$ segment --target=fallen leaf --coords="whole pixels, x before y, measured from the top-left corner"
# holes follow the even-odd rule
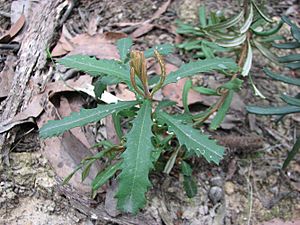
[[[112,90],[114,90],[116,94],[116,97],[124,101],[131,101],[136,100],[135,94],[131,91],[128,89],[127,85],[123,84],[118,84],[117,86],[112,88]]]
[[[1,37],[0,38],[0,43],[7,43],[11,41],[18,33],[23,27],[25,23],[25,16],[22,14],[16,22],[16,23],[13,24],[9,30],[8,30],[6,34],[5,34]]]
[[[136,38],[140,37],[145,34],[152,30],[153,29],[155,25],[154,24],[146,23],[144,24],[143,24],[130,35],[132,38]]]
[[[67,54],[71,55],[80,54],[94,56],[100,59],[118,59],[119,57],[118,51],[116,47],[113,43],[117,40],[128,36],[124,33],[118,32],[107,32],[103,34],[96,34],[91,36],[87,33],[80,34],[73,37],[69,39],[66,38],[64,32],[62,32],[61,36],[57,44],[54,48],[52,52],[52,56],[55,57],[61,56]]]
[[[171,0],[169,0],[166,2],[161,6],[158,9],[153,15],[150,19],[147,20],[140,24],[139,23],[139,27],[131,34],[131,37],[136,38],[141,36],[147,33],[152,30],[155,26],[155,24],[151,24],[152,21],[159,18],[167,9],[169,5],[171,2]]]
[[[28,105],[25,110],[17,114],[12,120],[8,121],[4,121],[0,123],[0,134],[9,130],[13,127],[24,123],[33,122],[32,118],[36,118],[42,113],[45,108],[45,102],[47,102],[47,99],[50,98],[59,92],[76,91],[83,87],[88,83],[92,83],[92,77],[87,75],[81,76],[76,80],[69,80],[65,82],[59,81],[47,84],[43,92],[33,97]]]

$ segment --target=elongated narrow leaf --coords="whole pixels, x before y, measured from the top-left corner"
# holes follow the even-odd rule
[[[213,95],[217,96],[219,95],[216,90],[209,88],[201,87],[201,86],[199,87],[192,87],[193,90],[202,94],[207,95]]]
[[[270,23],[271,23],[274,21],[271,19],[262,12],[262,11],[258,6],[254,0],[252,0],[252,3],[257,11],[258,11],[259,15],[266,21]]]
[[[120,39],[117,41],[117,45],[121,61],[124,62],[125,62],[126,59],[129,54],[130,50],[131,47],[133,43],[131,38],[122,38],[124,39]]]
[[[251,74],[249,72],[249,80],[252,87],[254,91],[254,95],[257,96],[258,96],[263,99],[265,99],[266,98],[256,86],[254,82],[253,81]]]
[[[156,50],[162,55],[166,55],[170,54],[174,52],[174,46],[170,44],[161,44],[163,45],[158,45],[153,48],[151,48],[147,50],[144,52],[145,58],[148,58],[154,56],[154,50]]]
[[[278,57],[274,54],[266,47],[261,43],[257,41],[254,40],[253,42],[259,51],[266,57],[270,60],[276,63],[278,63]]]
[[[199,22],[202,28],[206,27],[207,23],[206,16],[206,10],[205,6],[200,6],[199,9]]]
[[[281,56],[283,57],[278,57],[278,61],[282,63],[294,62],[295,61],[300,61],[300,54],[289,54],[291,55]]]
[[[247,35],[245,33],[240,36],[233,39],[229,39],[227,40],[225,39],[221,40],[217,40],[216,43],[217,44],[222,47],[235,47],[240,45],[245,42],[246,38]]]
[[[205,28],[205,29],[210,30],[216,30],[225,29],[233,26],[237,24],[242,20],[244,13],[243,9],[239,14],[225,21],[214,25],[210,25]]]
[[[102,74],[105,74],[111,76],[127,83],[130,83],[130,80],[129,71],[125,66],[114,60],[105,60],[107,59],[98,60],[95,58],[84,55],[74,55],[70,56],[67,56],[61,59],[57,60],[58,63],[70,68],[73,68],[87,73],[93,76],[98,76]]]
[[[286,169],[290,162],[300,150],[300,138],[298,138],[291,151],[289,152],[287,157],[283,164],[282,169]]]
[[[191,167],[187,162],[183,161],[181,163],[181,173],[186,176],[192,176],[192,169]]]
[[[189,78],[188,80],[186,80],[182,93],[182,101],[184,108],[185,112],[189,112],[188,101],[188,95],[190,90],[192,86],[192,82]]]
[[[125,212],[135,213],[146,204],[145,193],[151,184],[148,177],[149,171],[152,167],[151,154],[152,149],[154,148],[151,141],[151,137],[153,136],[151,129],[153,122],[151,118],[151,111],[152,109],[150,101],[146,100],[139,111],[137,116],[134,120],[132,129],[126,136],[127,139],[126,144],[126,149],[122,156],[123,158],[122,171],[119,177],[119,186],[117,194],[118,201],[117,205],[119,209]]]
[[[265,73],[265,74],[274,79],[277,80],[290,84],[300,86],[300,79],[295,78],[291,78],[280,74],[274,73],[267,68],[263,68],[263,70]]]
[[[253,18],[253,8],[252,4],[251,5],[250,3],[249,12],[245,21],[243,25],[240,29],[240,33],[246,33],[244,32],[248,31],[249,28],[252,22]]]
[[[253,55],[252,49],[249,39],[248,42],[247,56],[245,60],[245,62],[243,66],[241,74],[243,75],[241,76],[247,76],[249,73],[252,65],[252,61]]]
[[[228,110],[229,110],[231,102],[232,102],[233,94],[234,92],[230,90],[227,95],[223,103],[219,109],[217,113],[211,122],[210,126],[209,127],[210,129],[215,130],[218,128],[224,119]]]
[[[104,170],[99,172],[92,182],[92,189],[94,193],[97,190],[104,184],[121,168],[122,162],[118,162],[116,163],[111,165],[105,168],[107,169]]]
[[[181,123],[181,121],[161,111],[156,112],[159,119],[168,125],[168,130],[175,133],[178,140],[181,145],[185,145],[188,151],[193,151],[198,156],[203,155],[208,162],[213,162],[218,164],[223,157],[224,152],[224,148],[216,144],[216,140],[211,140],[208,136],[203,134],[199,131],[188,125]]]
[[[252,29],[253,33],[259,36],[269,36],[274,34],[278,32],[282,26],[283,24],[282,20],[281,22],[280,20],[279,23],[278,23],[273,27],[268,30],[264,31],[260,31],[256,29]]]
[[[127,102],[119,102],[116,104],[104,105],[100,105],[96,108],[92,109],[83,109],[79,112],[73,112],[70,116],[66,117],[61,120],[54,120],[50,121],[46,124],[40,129],[40,137],[45,138],[59,135],[66,131],[75,127],[81,126],[85,125],[89,123],[98,121],[107,116],[115,112],[119,112],[120,111],[131,107],[137,104],[137,101],[129,101]]]
[[[296,70],[300,69],[300,61],[298,62],[292,63],[288,63],[283,66],[285,66],[291,69]]]
[[[164,168],[164,171],[163,172],[167,174],[169,174],[174,166],[176,161],[177,156],[180,149],[181,148],[177,148],[175,152],[174,150],[173,153],[171,155]]]
[[[197,192],[197,185],[194,179],[192,178],[194,177],[188,176],[184,176],[184,180],[183,182],[184,188],[188,197],[190,198],[194,198],[192,197],[196,196]]]
[[[272,43],[272,46],[276,48],[283,49],[290,49],[299,48],[300,46],[300,42],[288,42],[286,43]]]
[[[300,99],[295,97],[287,96],[289,95],[282,94],[281,97],[281,99],[287,103],[287,104],[296,106],[300,107]]]
[[[291,27],[291,32],[293,37],[299,42],[300,42],[300,28],[295,25],[288,17],[284,16],[282,16],[282,20],[286,23]]]
[[[165,85],[169,83],[177,82],[179,80],[185,77],[187,77],[195,75],[199,73],[208,72],[210,72],[214,70],[228,70],[237,71],[238,68],[236,64],[232,59],[226,58],[213,58],[215,59],[210,59],[200,60],[193,62],[187,63],[180,67],[177,71],[173,72],[172,72],[168,75],[164,84]]]
[[[300,112],[300,107],[288,105],[284,106],[272,107],[247,106],[246,105],[246,110],[251,113],[262,115],[283,115],[292,113],[296,113]]]
[[[217,129],[224,119],[226,114],[228,111],[230,107],[232,100],[234,91],[230,90],[227,95],[223,103],[219,109],[216,115],[213,119],[210,125],[210,129],[215,130]]]

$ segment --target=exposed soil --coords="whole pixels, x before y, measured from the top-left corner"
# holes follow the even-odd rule
[[[9,152],[10,165],[0,164],[0,225],[21,225],[25,224],[40,225],[78,224],[82,225],[103,224],[136,224],[143,218],[150,221],[141,221],[145,224],[191,224],[195,225],[216,224],[268,224],[264,222],[273,220],[271,224],[300,224],[300,154],[293,160],[286,171],[282,171],[280,167],[292,145],[295,137],[300,135],[300,114],[294,114],[286,117],[276,125],[276,117],[260,117],[246,114],[244,106],[249,104],[276,105],[280,102],[280,93],[285,92],[293,96],[298,90],[294,87],[267,79],[261,70],[267,60],[255,53],[253,76],[258,87],[266,97],[265,101],[253,96],[252,90],[245,81],[245,87],[235,98],[231,109],[221,129],[212,134],[226,147],[227,155],[219,166],[210,165],[203,159],[193,161],[198,190],[196,197],[189,199],[183,191],[182,179],[176,167],[169,175],[151,174],[152,187],[147,196],[148,204],[138,216],[123,215],[114,209],[115,203],[113,196],[115,188],[115,180],[103,189],[96,199],[92,200],[88,194],[74,193],[92,209],[90,213],[75,199],[70,198],[72,192],[77,192],[73,187],[61,187],[61,179],[55,173],[43,155],[36,127],[24,125],[18,132],[16,140]],[[138,1],[126,0],[122,1],[112,0],[99,1],[95,0],[83,0],[76,4],[64,25],[72,35],[89,32],[90,20],[97,20],[97,25],[93,32],[99,33],[114,31],[130,34],[135,28],[134,26],[120,27],[121,22],[135,23],[149,19],[165,1],[157,0],[153,1],[149,0]],[[227,14],[233,13],[234,1],[173,0],[159,19],[154,20],[156,28],[135,39],[136,47],[142,49],[164,43],[175,43],[176,37],[174,26],[176,19],[196,21],[198,6],[203,3],[210,9],[224,9]],[[300,1],[269,1],[268,11],[274,16],[280,16],[282,12],[291,11]],[[193,82],[204,81],[212,85],[222,83],[222,76],[200,75]],[[8,18],[0,14],[0,25],[2,30],[8,29],[10,23]],[[11,1],[0,1],[0,11],[9,12]],[[187,58],[177,54],[169,59],[175,64]],[[1,52],[0,70],[6,57],[14,52]],[[51,49],[55,46],[61,32],[60,28],[55,36]],[[292,15],[300,22],[299,8]],[[200,106],[195,103],[190,107],[195,109]],[[274,65],[272,69],[281,70]],[[50,65],[45,71],[50,70]]]

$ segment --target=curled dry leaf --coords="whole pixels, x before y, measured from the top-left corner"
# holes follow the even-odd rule
[[[16,22],[17,23],[14,23],[8,31],[1,37],[0,38],[0,43],[7,43],[11,41],[18,33],[23,27],[25,23],[25,16],[22,14]]]
[[[116,46],[112,44],[117,40],[128,36],[124,33],[118,32],[108,32],[101,34],[90,35],[87,33],[80,34],[73,37],[69,37],[66,27],[63,27],[62,33],[60,38],[57,44],[54,48],[51,53],[53,57],[57,57],[62,56],[67,54],[74,55],[80,54],[85,55],[94,56],[100,59],[118,59],[119,55]]]

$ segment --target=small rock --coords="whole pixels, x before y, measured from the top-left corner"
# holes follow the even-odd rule
[[[210,181],[212,186],[216,186],[221,187],[223,186],[223,179],[219,176],[215,177],[213,177]]]
[[[225,192],[225,193],[229,195],[233,194],[235,190],[234,191],[235,188],[233,183],[229,181],[227,182],[226,182],[224,186]]]
[[[200,206],[199,209],[199,214],[203,216],[204,215],[208,214],[208,210],[209,212],[207,205],[203,205],[205,206]]]
[[[209,191],[209,197],[213,203],[214,204],[215,204],[222,200],[224,195],[223,189],[217,186],[212,187]]]

